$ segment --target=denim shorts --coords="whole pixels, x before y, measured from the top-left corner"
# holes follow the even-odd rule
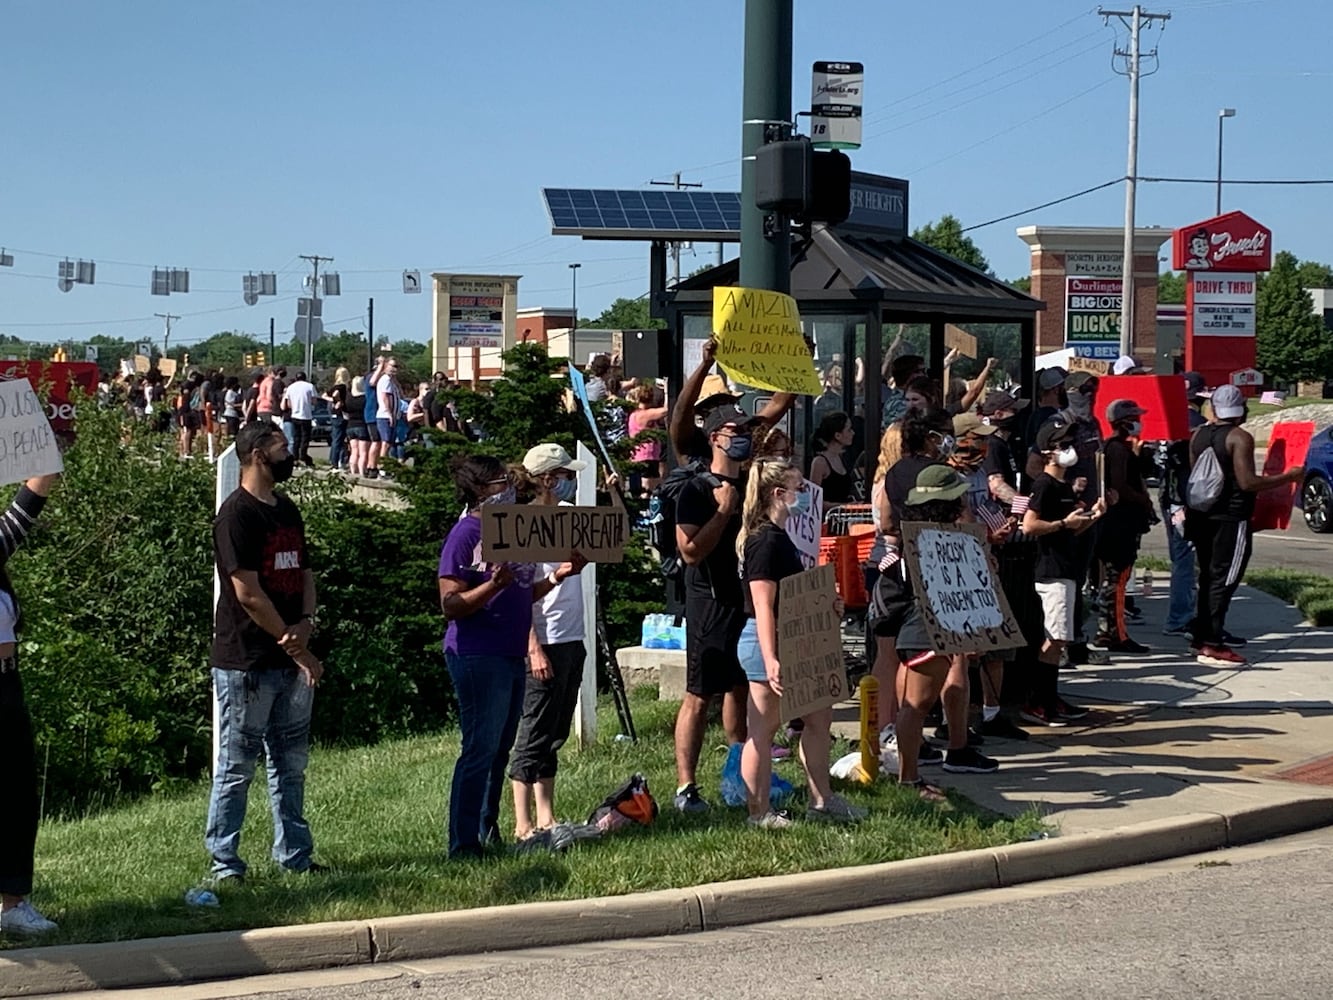
[[[738,644],[737,656],[748,681],[758,683],[766,683],[768,679],[762,652],[758,638],[755,619],[751,618],[745,622]]]
[[[376,427],[380,441],[392,443],[395,439],[395,430],[394,421],[387,418],[376,418]]]

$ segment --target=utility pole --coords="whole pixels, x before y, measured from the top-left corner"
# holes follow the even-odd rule
[[[318,283],[319,267],[321,263],[332,263],[335,258],[317,255],[300,255],[301,259],[309,261],[312,265],[311,293],[312,305],[309,321],[305,355],[306,360],[305,367],[307,377],[313,381],[313,327],[317,318],[316,313],[316,305],[319,301],[319,287]]]
[[[268,359],[270,365],[276,365],[276,361],[274,356],[275,352],[275,320],[272,316],[270,319],[269,340],[269,348]]]
[[[651,185],[674,187],[675,191],[692,188],[697,189],[704,187],[702,183],[681,182],[681,172],[677,171],[674,175],[673,181],[660,181],[654,180],[650,181]],[[670,251],[673,261],[673,287],[677,287],[680,282],[680,263],[682,244],[678,241],[672,241]]]
[[[756,206],[756,155],[760,146],[791,137],[793,0],[745,0],[744,31],[740,285],[784,292],[790,292],[790,243],[789,220],[774,213],[767,213]]]
[[[1121,312],[1120,349],[1121,356],[1132,356],[1133,347],[1134,299],[1134,252],[1139,106],[1139,85],[1141,74],[1141,27],[1159,20],[1164,26],[1171,14],[1149,13],[1136,4],[1131,11],[1117,11],[1098,8],[1097,14],[1107,23],[1111,17],[1118,17],[1130,32],[1130,47],[1127,51],[1116,47],[1112,55],[1126,59],[1126,68],[1122,75],[1126,75],[1130,82],[1128,154],[1127,161],[1125,223],[1123,247],[1122,308]],[[1153,73],[1157,68],[1157,50],[1155,46],[1146,56],[1154,61]]]
[[[374,357],[374,300],[372,296],[368,301],[368,330],[367,334],[368,354],[368,364],[367,371],[369,372],[373,370],[375,366]]]
[[[163,357],[167,356],[168,345],[171,332],[171,325],[174,320],[179,320],[181,316],[168,313],[154,313],[155,317],[163,319],[165,327],[164,334]]]

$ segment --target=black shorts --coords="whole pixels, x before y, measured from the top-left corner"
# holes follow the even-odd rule
[[[867,616],[873,634],[880,637],[897,637],[915,606],[915,600],[910,583],[903,578],[906,572],[905,563],[900,562],[881,573],[872,592]]]
[[[372,422],[367,422],[365,425],[367,436],[366,440],[377,445],[381,440],[377,425]]]
[[[358,441],[369,441],[367,426],[364,422],[360,423],[349,423],[347,424],[346,435],[349,440]]]
[[[697,696],[707,697],[747,686],[747,679],[737,656],[737,646],[747,618],[743,609],[724,607],[711,598],[696,599],[691,596],[686,599],[686,627],[687,655],[686,692]]]

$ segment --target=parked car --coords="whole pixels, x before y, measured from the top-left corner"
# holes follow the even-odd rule
[[[318,442],[331,442],[331,425],[332,421],[331,408],[329,401],[318,397],[314,402],[313,409],[313,420],[310,440]]]
[[[1300,503],[1306,524],[1312,532],[1327,533],[1333,530],[1333,426],[1317,432],[1311,439],[1305,462],[1305,476],[1300,496]]]

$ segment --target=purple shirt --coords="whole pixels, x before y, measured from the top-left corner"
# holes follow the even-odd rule
[[[532,589],[535,567],[528,564],[511,565],[515,580],[475,613],[465,618],[450,620],[443,642],[445,652],[463,655],[493,655],[523,657],[527,655],[529,634],[532,622]],[[461,517],[446,538],[441,551],[438,576],[461,579],[468,591],[491,578],[492,573],[470,568],[482,562],[481,518],[466,515]]]

